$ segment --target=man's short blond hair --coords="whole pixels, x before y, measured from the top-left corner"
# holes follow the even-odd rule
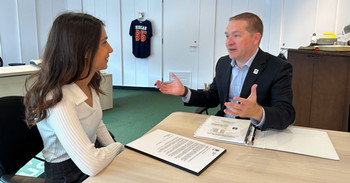
[[[246,30],[250,33],[253,34],[257,32],[259,32],[261,35],[262,37],[263,33],[263,25],[262,21],[258,16],[254,14],[249,12],[245,12],[237,15],[230,18],[229,21],[239,20],[243,20],[247,21],[248,26],[247,24]]]

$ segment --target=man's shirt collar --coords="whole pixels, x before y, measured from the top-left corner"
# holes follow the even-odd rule
[[[259,49],[258,47],[257,49],[250,59],[242,66],[242,68],[246,66],[247,66],[249,69],[253,61],[256,56]],[[238,67],[236,64],[236,60],[232,59],[231,64],[231,65],[233,68],[237,66]]]

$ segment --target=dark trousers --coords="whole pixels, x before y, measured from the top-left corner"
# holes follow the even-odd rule
[[[45,172],[40,177],[53,180],[61,183],[79,183],[83,181],[89,177],[89,176],[83,173],[75,164],[71,159],[69,159],[65,161],[60,163],[53,163],[45,162]],[[100,141],[96,140],[95,145],[96,148],[100,148],[103,146],[98,142]],[[114,136],[111,132],[109,132],[113,139],[115,142]]]
[[[46,179],[50,179],[61,183],[79,183],[83,181],[89,177],[89,176],[83,173],[75,164],[71,159],[69,159],[65,161],[60,163],[53,163],[45,162],[45,177]]]

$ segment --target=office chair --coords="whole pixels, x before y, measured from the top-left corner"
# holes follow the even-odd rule
[[[0,58],[0,67],[4,66],[3,65],[3,61],[1,57]]]
[[[208,111],[209,107],[197,107],[195,111],[193,112],[197,114],[203,114],[201,113],[205,112],[207,116],[209,114]],[[210,84],[208,85],[205,84],[205,89],[203,90],[208,90],[210,88]]]
[[[208,107],[197,107],[194,113],[199,114],[203,114],[203,112],[205,112],[207,116],[208,114]]]
[[[0,168],[0,174],[1,178],[0,181],[5,183],[10,182],[44,182],[52,182],[52,181],[41,178],[17,175],[15,175],[16,172],[43,149],[43,142],[39,132],[36,125],[29,129],[24,120],[25,116],[25,107],[23,103],[23,96],[8,96],[6,97],[1,97],[0,100]]]

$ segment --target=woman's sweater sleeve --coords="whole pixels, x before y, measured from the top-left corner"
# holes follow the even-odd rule
[[[86,134],[78,118],[73,104],[69,102],[62,101],[49,110],[49,116],[48,121],[52,128],[55,132],[58,138],[64,149],[68,154],[73,161],[79,168],[82,172],[90,176],[94,176],[106,167],[115,157],[118,154],[125,148],[121,143],[117,142],[110,143],[108,146],[101,148],[95,148],[93,143],[90,140]]]
[[[106,146],[115,142],[105,125],[102,120],[101,121],[98,128],[96,133],[97,137],[97,138],[101,144],[102,146]]]

